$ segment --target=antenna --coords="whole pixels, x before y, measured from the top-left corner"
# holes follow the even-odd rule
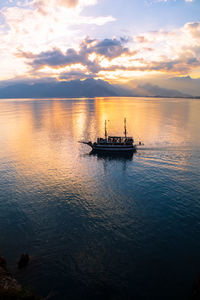
[[[126,122],[126,118],[124,118],[124,129],[125,139],[127,135]]]

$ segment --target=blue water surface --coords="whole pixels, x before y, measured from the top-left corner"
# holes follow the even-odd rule
[[[200,271],[200,130],[200,100],[188,99],[132,98],[100,98],[98,99],[36,99],[0,100],[0,253],[9,261],[9,268],[23,285],[52,300],[77,299],[160,299],[190,299],[193,281]],[[135,140],[141,140],[145,143],[133,156],[126,156],[91,154],[88,146],[77,142],[81,140],[92,140],[104,134],[104,119],[108,120],[108,133],[114,135],[123,135],[123,117],[127,117],[128,134],[134,136]],[[17,261],[22,252],[28,252],[32,257],[27,269],[18,272],[16,265]]]

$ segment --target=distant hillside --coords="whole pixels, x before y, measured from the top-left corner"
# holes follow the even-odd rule
[[[76,98],[84,97],[88,98],[97,97],[122,96],[126,97],[135,96],[149,96],[172,97],[188,97],[191,95],[184,94],[178,91],[165,89],[155,86],[148,84],[132,89],[130,88],[122,87],[118,85],[112,85],[107,82],[102,80],[87,79],[83,81],[77,80],[66,82],[53,81],[49,82],[23,82],[13,83],[6,86],[5,85],[0,87],[0,98],[54,98],[52,97],[61,98]]]
[[[174,89],[172,89],[162,88],[156,85],[146,84],[144,85],[139,85],[138,87],[138,91],[140,88],[140,92],[142,95],[142,93],[147,96],[164,97],[190,97],[191,95],[184,93],[181,92]]]

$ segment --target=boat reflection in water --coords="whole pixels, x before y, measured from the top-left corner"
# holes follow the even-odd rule
[[[99,162],[100,160],[103,164],[104,172],[106,172],[110,164],[116,163],[118,164],[119,162],[119,167],[124,171],[126,171],[127,167],[131,162],[133,159],[133,157],[136,152],[132,151],[119,152],[101,151],[92,150],[88,155],[91,156],[96,157]],[[121,164],[121,167],[120,166]]]

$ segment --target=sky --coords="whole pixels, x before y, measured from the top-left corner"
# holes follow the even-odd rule
[[[125,83],[142,80],[148,78],[160,79],[165,78],[184,78],[188,76],[195,79],[200,78],[200,0],[0,0],[0,81],[50,79],[65,81],[77,79],[82,80],[87,78],[102,79],[112,83]]]

